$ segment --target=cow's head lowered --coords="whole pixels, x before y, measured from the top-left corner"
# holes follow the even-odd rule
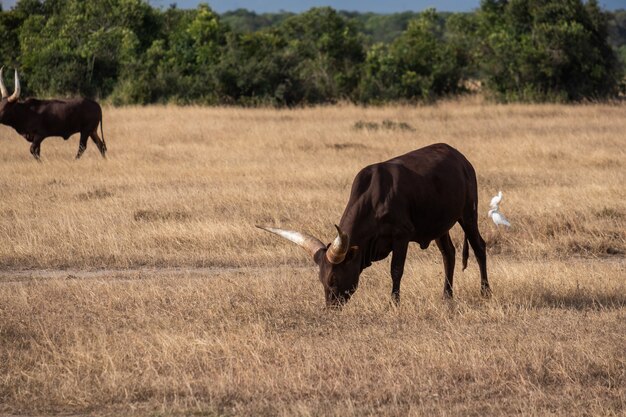
[[[355,246],[349,247],[349,236],[336,226],[338,234],[332,243],[325,245],[318,239],[305,233],[269,227],[257,226],[262,229],[278,235],[297,244],[303,248],[312,256],[314,261],[319,266],[319,278],[324,287],[326,302],[327,306],[335,307],[343,304],[348,301],[357,288],[361,267],[359,252],[359,248]]]

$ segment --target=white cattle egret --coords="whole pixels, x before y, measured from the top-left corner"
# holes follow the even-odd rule
[[[499,191],[497,195],[492,198],[490,204],[490,208],[497,211],[498,210],[498,206],[500,203],[502,199],[503,193],[502,195],[502,191]]]
[[[512,226],[511,225],[505,217],[496,209],[493,209],[489,210],[488,215],[493,221],[496,225],[497,226],[502,225],[508,227]]]

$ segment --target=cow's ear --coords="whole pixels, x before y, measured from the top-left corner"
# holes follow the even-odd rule
[[[359,247],[357,246],[353,246],[351,247],[350,247],[346,255],[344,262],[351,262],[356,256],[359,250]]]
[[[313,258],[315,263],[320,267],[325,257],[327,249],[325,248],[321,249],[320,249],[314,254]]]

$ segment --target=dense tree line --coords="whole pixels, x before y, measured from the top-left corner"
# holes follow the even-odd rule
[[[19,67],[25,94],[43,97],[81,95],[102,98],[117,104],[180,103],[293,106],[348,100],[364,104],[397,101],[428,101],[465,92],[469,84],[481,83],[486,94],[500,101],[570,101],[604,99],[617,96],[623,86],[623,61],[626,57],[626,12],[604,13],[595,0],[564,0],[557,2],[542,0],[483,0],[477,12],[461,14],[441,13],[430,11],[384,15],[339,12],[330,8],[315,8],[303,13],[258,14],[243,10],[218,15],[205,3],[193,10],[151,8],[146,0],[101,0],[93,3],[80,0],[20,0],[14,8],[0,13],[0,62],[6,67]]]

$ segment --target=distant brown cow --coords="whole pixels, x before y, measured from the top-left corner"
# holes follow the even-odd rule
[[[9,96],[3,80],[2,68],[0,68],[0,88],[2,96],[0,103],[0,123],[4,124],[13,128],[31,144],[30,152],[38,161],[40,157],[40,144],[46,137],[59,136],[66,140],[72,135],[80,132],[80,140],[78,152],[76,158],[80,158],[86,148],[88,139],[90,136],[97,146],[102,156],[105,157],[107,149],[102,129],[102,111],[100,105],[95,101],[83,98],[68,100],[48,100],[28,99],[23,102],[18,101],[20,94],[20,85],[17,70],[15,72],[15,89],[13,94]],[[97,129],[99,123],[102,139],[98,136]]]
[[[446,144],[434,144],[384,162],[373,164],[361,170],[354,180],[349,200],[337,229],[338,235],[331,244],[326,245],[316,238],[304,233],[269,227],[257,226],[300,245],[310,253],[319,268],[320,279],[324,287],[327,306],[336,306],[345,303],[357,289],[360,273],[373,262],[384,259],[392,252],[391,270],[393,298],[399,302],[400,286],[409,242],[416,242],[425,250],[434,239],[443,256],[445,273],[444,294],[448,298],[453,296],[453,277],[455,262],[455,249],[448,232],[458,221],[465,233],[463,252],[463,269],[468,263],[468,239],[478,261],[481,278],[481,293],[485,296],[491,295],[487,276],[485,243],[479,232],[477,218],[478,199],[476,174],[470,162],[457,150]]]

